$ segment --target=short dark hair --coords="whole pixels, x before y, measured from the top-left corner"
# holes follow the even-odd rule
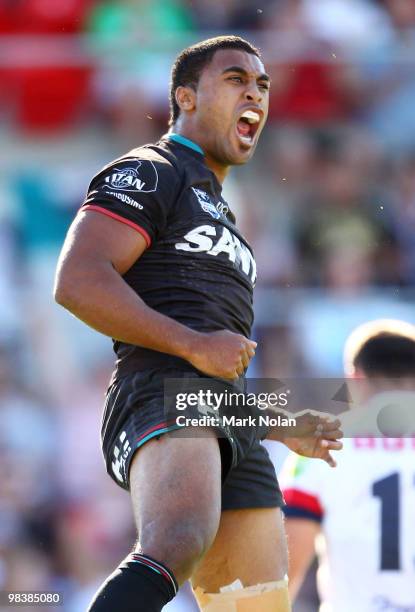
[[[415,376],[415,326],[402,321],[384,320],[386,321],[374,321],[359,327],[350,337],[345,352],[346,370],[348,365],[355,369],[359,368],[368,378],[375,377],[398,378]]]
[[[169,126],[174,125],[178,118],[180,113],[180,109],[175,98],[175,92],[179,86],[190,86],[196,89],[201,73],[205,67],[212,59],[216,51],[223,49],[232,49],[241,50],[261,58],[260,51],[249,42],[240,37],[231,35],[225,35],[212,38],[205,40],[184,49],[177,57],[173,65],[171,73],[170,90],[170,111]]]

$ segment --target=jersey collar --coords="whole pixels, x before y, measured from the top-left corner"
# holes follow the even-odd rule
[[[174,133],[168,133],[166,136],[169,140],[178,143],[187,147],[195,151],[204,157],[204,153],[201,147],[195,143],[191,140],[181,135]]]

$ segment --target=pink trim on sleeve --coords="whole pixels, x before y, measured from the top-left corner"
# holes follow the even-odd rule
[[[143,236],[146,241],[148,248],[151,244],[151,238],[147,231],[143,228],[137,224],[117,214],[102,207],[95,205],[88,204],[80,209],[80,213],[83,210],[91,210],[99,212],[108,216],[133,228]]]

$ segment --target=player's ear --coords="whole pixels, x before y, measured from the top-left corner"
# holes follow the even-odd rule
[[[175,95],[176,101],[181,111],[186,112],[190,112],[194,110],[196,106],[196,93],[194,89],[189,86],[179,86],[176,90]]]

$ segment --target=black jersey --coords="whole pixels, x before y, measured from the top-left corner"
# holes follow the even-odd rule
[[[156,144],[141,146],[106,166],[92,180],[83,208],[98,211],[133,227],[144,236],[148,247],[123,277],[129,286],[152,308],[191,328],[203,332],[227,329],[249,337],[253,319],[252,294],[256,276],[256,266],[250,246],[235,226],[235,218],[221,195],[221,187],[214,174],[205,164],[202,150],[192,142],[178,135],[166,135]],[[115,341],[114,349],[118,355],[116,372],[119,376],[136,370],[172,364],[172,357],[163,353]]]

